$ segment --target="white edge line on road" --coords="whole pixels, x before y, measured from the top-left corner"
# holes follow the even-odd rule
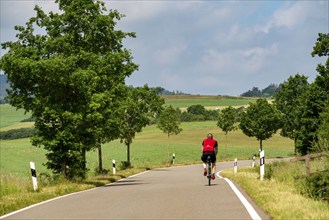
[[[80,193],[93,190],[97,188],[91,188],[93,189],[83,190],[85,191],[76,192],[61,196],[54,198],[38,203],[28,206],[19,210],[17,210],[15,211],[2,216],[0,216],[0,219],[2,219],[18,213],[29,209],[46,203],[62,198],[66,197]]]
[[[217,175],[220,179],[224,179],[229,185],[235,193],[245,207],[252,219],[257,220],[261,220],[261,218],[252,206],[242,194],[236,187],[231,180],[230,180],[219,175],[221,171],[219,171],[218,173],[217,171]]]
[[[37,206],[53,201],[59,199],[70,196],[81,193],[97,189],[100,187],[97,187],[89,189],[82,191],[76,192],[61,196],[54,198],[38,203],[28,206],[19,210],[17,210],[15,211],[2,216],[0,216],[0,219],[2,219],[10,216],[21,212]],[[141,175],[145,173],[149,172],[149,170],[142,172],[119,180],[117,182],[122,181],[126,179],[127,179]],[[112,182],[114,183],[106,184],[107,185],[115,184],[116,182]]]

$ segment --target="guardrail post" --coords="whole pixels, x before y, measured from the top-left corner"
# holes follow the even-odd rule
[[[112,160],[113,169],[113,173],[115,176],[116,172],[116,161],[114,160]]]
[[[237,158],[235,158],[234,163],[234,173],[237,173]]]
[[[260,178],[263,182],[264,179],[265,171],[265,153],[263,149],[261,152],[260,150]]]
[[[32,180],[34,190],[35,192],[38,188],[37,179],[36,175],[35,164],[34,162],[30,162],[30,166],[31,170]]]
[[[256,156],[254,154],[253,158],[252,167],[256,166],[255,165],[255,162]]]

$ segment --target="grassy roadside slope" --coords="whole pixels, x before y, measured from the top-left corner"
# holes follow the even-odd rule
[[[241,168],[236,174],[231,170],[226,170],[221,174],[225,177],[231,179],[238,183],[254,200],[258,205],[274,219],[321,219],[325,220],[329,219],[329,206],[328,202],[318,200],[318,201],[303,195],[307,189],[305,179],[300,177],[305,176],[305,162],[298,162],[294,163],[286,162],[280,162],[269,165],[265,165],[265,173],[266,177],[264,181],[259,181],[259,166],[254,168]],[[317,170],[323,170],[324,166],[324,160],[318,159],[312,161],[311,166],[314,173]]]

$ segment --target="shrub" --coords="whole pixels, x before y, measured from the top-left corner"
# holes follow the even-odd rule
[[[0,139],[5,140],[10,140],[24,138],[32,137],[35,131],[35,129],[33,128],[21,128],[19,129],[15,129],[3,132],[0,132]]]
[[[306,191],[310,197],[317,199],[325,200],[325,201],[329,202],[329,170],[325,170],[325,171],[318,172],[313,174],[308,178],[307,179],[307,184],[308,190]]]

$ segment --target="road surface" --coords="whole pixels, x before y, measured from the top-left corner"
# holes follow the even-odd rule
[[[89,219],[252,219],[252,216],[240,200],[227,181],[218,177],[213,181],[211,186],[207,186],[207,179],[203,175],[203,168],[200,163],[199,165],[194,165],[165,168],[150,170],[108,185],[90,190],[73,194],[44,202],[20,211],[4,216],[7,219]],[[262,219],[269,219],[269,216],[265,213],[238,187],[243,196],[252,206],[256,215]],[[233,168],[233,162],[217,163],[217,171],[230,168]],[[237,166],[251,166],[251,161],[239,161]]]

